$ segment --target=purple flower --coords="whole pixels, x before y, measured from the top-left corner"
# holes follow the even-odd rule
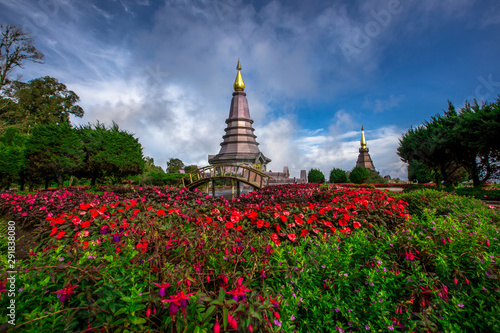
[[[464,308],[464,304],[463,303],[459,303],[458,305],[460,308]]]
[[[370,329],[370,327],[368,323],[366,326],[365,324],[365,328],[368,332]]]

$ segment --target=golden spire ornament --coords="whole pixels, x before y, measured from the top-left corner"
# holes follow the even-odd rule
[[[238,71],[233,87],[235,91],[244,91],[245,87],[241,74],[241,69],[240,59],[238,59],[238,63],[236,68]]]
[[[367,146],[366,140],[365,138],[363,124],[361,130],[362,131],[361,136],[361,148],[366,148]]]

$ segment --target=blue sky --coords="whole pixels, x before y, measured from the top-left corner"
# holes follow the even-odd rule
[[[86,114],[82,119],[71,119],[76,124],[100,121],[109,125],[113,120],[140,139],[145,155],[153,157],[156,164],[164,167],[170,157],[180,158],[187,164],[207,165],[207,155],[218,153],[228,114],[237,60],[241,59],[248,101],[261,151],[272,160],[267,169],[280,170],[286,165],[295,177],[301,169],[320,168],[326,175],[334,166],[350,171],[354,166],[358,155],[360,128],[363,123],[371,156],[378,171],[383,175],[406,179],[406,168],[397,155],[398,139],[411,126],[416,126],[447,107],[447,99],[460,108],[466,100],[494,100],[500,93],[500,3],[496,0],[377,0],[299,1],[187,0],[165,1],[143,0],[87,1],[65,0],[0,0],[0,21],[19,25],[32,34],[36,45],[46,55],[45,64],[26,64],[26,69],[15,71],[24,81],[47,75],[54,76],[79,95]]]

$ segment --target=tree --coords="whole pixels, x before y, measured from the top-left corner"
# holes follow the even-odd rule
[[[409,162],[408,171],[408,180],[411,181],[416,182],[420,184],[425,183],[427,183],[433,180],[433,170],[429,168],[424,164],[416,160],[412,160]]]
[[[473,104],[466,102],[464,107],[460,111],[459,120],[454,130],[457,144],[456,155],[456,159],[466,170],[472,180],[475,187],[488,180],[498,178],[500,169],[500,145],[498,137],[500,130],[500,98],[492,103],[485,103],[480,106],[475,100]]]
[[[157,173],[164,173],[164,170],[160,167],[162,166],[156,166],[154,163],[154,158],[147,156],[145,158],[144,156],[145,165],[144,169],[144,173],[156,172]]]
[[[83,143],[84,156],[83,163],[77,171],[78,175],[91,178],[91,186],[95,186],[97,178],[106,177],[124,177],[143,173],[145,163],[142,154],[142,147],[138,141],[133,135],[119,129],[118,125],[113,122],[113,127],[107,128],[102,124],[80,126],[77,130],[79,136]]]
[[[443,180],[446,186],[453,186],[468,176],[472,180],[475,187],[480,186],[482,182],[499,177],[500,165],[500,146],[497,133],[500,133],[500,98],[493,103],[485,103],[480,106],[475,100],[472,105],[466,102],[464,107],[458,112],[450,101],[447,109],[444,114],[432,117],[430,122],[426,122],[422,125],[405,133],[400,141],[398,153],[403,162],[416,165],[416,162],[429,170],[438,185]]]
[[[198,170],[198,166],[196,165],[187,165],[189,166],[185,166],[184,169],[185,173],[197,172],[196,171]]]
[[[33,46],[34,41],[31,35],[21,28],[11,24],[7,25],[0,23],[0,32],[2,36],[0,44],[0,90],[7,84],[9,83],[9,74],[17,67],[23,68],[23,61],[31,61],[37,63],[43,63],[44,55]]]
[[[347,180],[347,175],[345,171],[341,169],[335,168],[330,172],[330,177],[329,182],[332,183],[345,183]]]
[[[15,81],[6,89],[5,94],[11,101],[10,105],[5,107],[0,116],[4,121],[19,128],[25,133],[29,133],[30,129],[38,125],[59,124],[70,124],[69,118],[71,114],[77,117],[83,117],[84,113],[83,109],[75,103],[79,102],[79,97],[72,91],[68,90],[66,86],[54,78],[47,76],[46,77],[34,79],[26,83]]]
[[[52,124],[48,125],[37,126],[33,129],[32,134],[27,138],[25,155],[27,160],[26,167],[27,176],[36,178],[39,177],[45,179],[45,186],[47,189],[50,179],[54,177],[57,181],[58,187],[62,187],[65,174],[71,173],[83,162],[83,152],[82,143],[76,132],[67,124],[59,125]]]
[[[6,131],[0,138],[0,185],[4,188],[9,189],[11,183],[17,180],[20,176],[20,174],[25,164],[24,153],[27,136],[21,133],[17,128],[9,127]]]
[[[325,182],[325,178],[323,173],[320,170],[316,169],[311,169],[308,173],[308,182],[311,183],[317,183],[321,184]]]
[[[176,158],[170,158],[168,162],[167,160],[167,173],[177,173],[182,169],[184,168],[184,164],[183,163],[180,159]]]
[[[365,183],[369,177],[370,174],[368,169],[359,166],[354,168],[351,172],[349,176],[349,178],[352,183],[359,184]]]

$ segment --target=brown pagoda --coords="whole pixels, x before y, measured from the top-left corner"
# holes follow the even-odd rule
[[[234,90],[229,112],[229,116],[226,120],[227,125],[219,153],[216,155],[209,155],[208,160],[210,165],[225,164],[249,165],[260,171],[266,172],[266,166],[271,160],[263,155],[260,151],[256,139],[252,125],[254,121],[250,117],[248,102],[244,91],[245,87],[241,74],[241,68],[240,61],[238,60],[236,81],[233,86]]]
[[[374,170],[375,172],[375,166],[374,168],[373,162],[369,154],[369,150],[367,147],[366,138],[365,140],[364,129],[362,125],[361,132],[361,146],[359,150],[359,153],[358,158],[356,163],[356,167],[362,167],[368,169]]]

